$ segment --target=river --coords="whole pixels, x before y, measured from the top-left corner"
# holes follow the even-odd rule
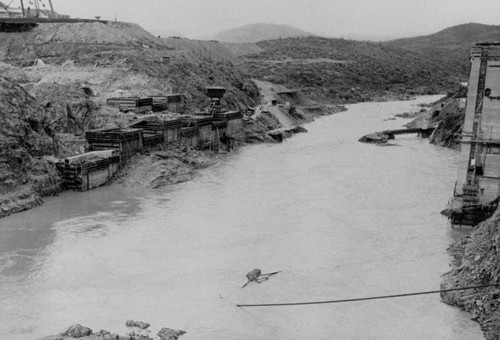
[[[130,319],[150,322],[153,336],[163,326],[188,331],[181,339],[434,339],[466,340],[483,339],[480,329],[467,314],[442,303],[438,294],[361,302],[287,307],[239,308],[235,304],[254,303],[296,302],[343,299],[439,289],[440,275],[448,270],[447,245],[463,232],[450,229],[445,217],[439,215],[453,191],[459,153],[435,146],[413,135],[397,136],[396,146],[382,147],[357,142],[360,135],[390,128],[398,128],[409,120],[384,120],[397,113],[419,110],[418,103],[433,101],[437,97],[421,97],[414,101],[353,104],[347,112],[321,118],[307,126],[309,133],[299,134],[281,144],[266,144],[242,147],[216,166],[204,170],[192,181],[150,192],[140,192],[112,186],[83,193],[66,192],[55,198],[48,198],[44,206],[0,220],[0,339],[35,339],[56,333],[77,322],[98,331],[102,328],[122,334],[126,332],[125,321]],[[264,272],[283,271],[261,284],[251,283],[243,289],[245,273],[258,267]]]

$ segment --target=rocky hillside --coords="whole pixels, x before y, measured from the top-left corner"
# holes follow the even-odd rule
[[[435,131],[430,138],[430,142],[436,145],[457,149],[460,149],[460,143],[462,128],[465,117],[465,101],[467,93],[467,87],[460,87],[457,91],[450,93],[444,98],[435,104],[429,120],[429,124],[439,123]]]
[[[53,138],[53,131],[49,122],[50,118],[45,110],[23,88],[0,77],[0,212],[0,217],[36,206],[41,204],[41,196],[57,192],[60,184],[54,165],[50,163],[47,157],[55,154],[55,144]]]
[[[447,64],[455,71],[455,75],[462,77],[465,81],[468,77],[469,67],[469,52],[474,43],[485,41],[500,41],[500,26],[486,25],[474,23],[470,23],[462,25],[451,27],[431,35],[396,40],[386,43],[389,46],[400,48],[407,50],[422,56],[440,65]]]
[[[405,98],[409,95],[443,93],[456,87],[457,81],[453,68],[445,64],[438,64],[431,62],[424,57],[403,49],[380,43],[364,42],[340,39],[331,39],[316,37],[307,37],[265,41],[257,43],[263,52],[243,56],[247,60],[241,67],[253,77],[284,85],[290,88],[300,88],[308,95],[318,99],[341,103],[347,103],[392,98]]]
[[[287,25],[283,25],[264,23],[259,23],[255,24],[250,24],[227,30],[220,32],[211,38],[222,42],[239,43],[252,43],[267,40],[281,39],[293,37],[298,37],[313,36],[314,34],[307,32],[295,27]]]

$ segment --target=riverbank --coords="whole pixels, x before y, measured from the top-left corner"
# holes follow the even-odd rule
[[[40,100],[32,96],[20,85],[5,79],[0,79],[0,121],[2,125],[0,132],[0,218],[42,205],[44,197],[55,195],[64,190],[61,176],[55,165],[66,157],[83,153],[88,146],[86,140],[82,136],[90,129],[109,127],[125,127],[142,117],[132,113],[119,113],[104,105],[97,105],[92,98],[74,85],[64,87],[58,84],[42,85],[33,93],[44,92],[44,106],[40,106]],[[215,163],[224,146],[218,143],[205,152],[175,143],[164,147],[161,152],[144,150],[130,160],[120,174],[121,182],[127,185],[135,180],[124,180],[127,172],[134,171],[152,175],[149,182],[144,178],[139,179],[145,188],[156,188],[160,186],[185,181],[195,176],[196,168],[203,168]],[[285,126],[289,126],[279,133],[279,140],[290,137],[295,130],[274,114],[278,113],[283,117],[294,120],[299,125],[312,121],[318,117],[339,112],[345,109],[341,106],[329,105],[302,105],[299,101],[292,111],[286,110],[283,105],[273,107],[276,113],[268,112],[249,119],[245,114],[243,128],[235,138],[235,144],[270,142],[277,142],[268,132]],[[174,113],[164,112],[157,115],[161,117],[180,116]],[[79,72],[73,69],[65,72],[70,74]],[[70,102],[66,95],[71,94]],[[43,72],[36,69],[31,72]]]
[[[500,211],[498,210],[494,215],[474,228],[471,234],[455,242],[447,250],[452,257],[451,270],[443,276],[441,287],[443,289],[457,288],[474,286],[497,285],[492,287],[470,290],[448,292],[442,295],[443,302],[460,308],[472,314],[472,319],[480,324],[487,340],[500,340],[500,285],[500,238]]]

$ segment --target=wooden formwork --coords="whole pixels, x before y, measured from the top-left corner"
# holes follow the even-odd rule
[[[181,119],[170,119],[168,120],[146,120],[140,121],[131,125],[130,128],[135,128],[142,129],[146,133],[155,133],[163,135],[163,142],[165,144],[178,141],[180,138],[180,132],[182,125]]]
[[[182,124],[184,128],[197,126],[197,133],[198,141],[197,146],[203,148],[208,147],[214,143],[214,139],[215,135],[212,127],[214,120],[211,115],[192,115],[194,116],[182,117]]]
[[[63,185],[65,188],[83,191],[89,190],[107,183],[117,171],[121,160],[118,151],[110,150],[99,152],[93,152],[73,157],[67,158],[62,162],[57,163],[57,167],[62,175],[63,181]]]
[[[165,130],[164,129],[164,133],[165,143],[178,142],[181,138],[181,133],[182,123],[180,119],[174,119],[170,120],[167,120],[163,121]]]
[[[226,123],[225,132],[227,136],[232,137],[239,135],[243,132],[243,128],[242,113],[239,111],[230,111],[226,112],[218,113],[214,114],[214,121],[221,121]]]
[[[164,144],[164,134],[144,132],[143,139],[143,147],[151,148],[159,145]]]
[[[143,98],[135,97],[113,97],[106,100],[107,105],[119,107],[121,111],[133,111],[137,112],[152,111],[153,109],[153,98],[149,97],[141,97]]]
[[[198,136],[198,128],[197,126],[193,126],[191,127],[183,127],[180,132],[181,138],[182,143],[195,147],[198,146],[199,141]]]
[[[86,138],[89,144],[89,147],[91,151],[114,149],[120,152],[122,158],[128,158],[134,154],[139,150],[142,149],[143,143],[143,129],[107,129],[105,130],[95,130],[86,132]]]

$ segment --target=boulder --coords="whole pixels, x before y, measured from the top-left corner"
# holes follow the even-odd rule
[[[139,328],[142,329],[147,329],[150,325],[149,323],[140,321],[135,321],[134,324],[134,326]]]
[[[163,328],[159,331],[158,335],[160,339],[161,340],[176,340],[182,335],[186,333],[185,331],[181,330],[176,330],[168,328]]]
[[[92,330],[79,324],[75,324],[75,325],[70,326],[67,330],[60,334],[64,336],[69,336],[75,338],[79,338],[91,335],[92,334]]]

